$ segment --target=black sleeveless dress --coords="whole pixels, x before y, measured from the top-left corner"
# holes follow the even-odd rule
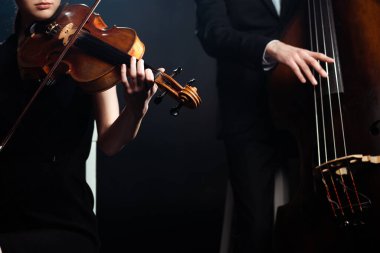
[[[92,100],[90,95],[86,94],[68,77],[62,77],[52,85],[44,88],[11,139],[5,149],[0,154],[0,246],[4,253],[56,252],[98,252],[99,244],[96,219],[92,210],[93,206],[93,198],[92,193],[85,180],[85,162],[89,153],[93,128]],[[13,35],[0,46],[0,140],[3,139],[37,87],[37,83],[22,81],[19,74],[17,62],[17,37]]]

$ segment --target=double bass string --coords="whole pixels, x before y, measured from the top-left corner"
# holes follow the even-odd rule
[[[335,52],[337,49],[337,42],[335,36],[334,23],[332,13],[332,6],[330,0],[324,0],[327,14],[327,25],[328,31],[324,26],[324,21],[322,9],[323,7],[321,3],[321,9],[322,28],[325,50],[325,55],[327,52],[325,38],[326,37],[325,33],[329,33],[331,40],[329,44],[331,46],[331,50],[334,58],[336,57]],[[344,131],[342,111],[340,100],[340,85],[338,77],[335,82],[336,84],[336,92],[338,103],[339,116],[340,124],[342,132],[342,137],[344,152],[344,156],[347,155],[346,151]],[[329,89],[330,108],[331,116],[331,121],[334,139],[335,160],[337,158],[336,149],[335,129],[334,124],[333,112],[333,108],[331,103],[331,99],[332,91],[330,87],[330,77],[328,77],[327,82]],[[340,174],[341,183],[345,193],[347,201],[350,207],[352,213],[354,213],[351,198],[349,194],[347,189],[347,185],[343,176],[343,174]],[[350,173],[352,182],[355,188],[356,188],[355,185],[351,171],[347,167],[348,173]],[[328,66],[326,62],[326,71],[328,74]],[[335,77],[337,77],[337,73],[335,73]],[[355,190],[356,194],[357,193],[356,189]]]
[[[331,5],[327,5],[331,2],[328,0],[319,0],[319,4],[320,12],[322,40],[324,51],[326,55],[328,54],[327,50],[328,50],[327,46],[331,46],[331,51],[334,51],[334,47],[336,50],[336,40],[333,39],[332,20],[331,9]],[[336,108],[336,104],[333,108],[332,100],[332,96],[333,92],[331,85],[331,79],[329,75],[329,70],[328,65],[329,64],[325,63],[325,68],[328,75],[326,82],[328,88],[329,104],[330,115],[332,135],[333,141],[334,155],[335,160],[338,158],[337,151],[337,143],[336,134],[337,130],[334,124],[334,113],[333,109]],[[343,187],[346,199],[349,205],[352,212],[353,212],[352,202],[347,189],[347,185],[343,176],[343,173],[340,174],[341,186]],[[340,83],[336,82],[336,88],[335,93],[337,93],[337,96],[340,97],[339,84]],[[342,104],[338,103],[338,111],[339,109],[340,119],[342,119],[341,110],[341,105]],[[330,35],[331,41],[329,41],[329,44],[326,44],[326,36],[327,38],[329,33]],[[342,205],[339,205],[342,211],[343,216],[344,214]],[[332,182],[334,181],[330,170],[330,175]],[[334,187],[335,191],[336,191],[336,187],[334,183]],[[343,141],[345,136],[342,136]],[[340,196],[336,193],[337,197]],[[338,98],[338,102],[341,100]],[[327,22],[326,27],[325,22]],[[342,121],[340,123],[342,126]],[[326,15],[326,11],[327,13],[327,18]]]
[[[335,72],[336,84],[337,92],[337,96],[339,107],[340,124],[341,124],[342,137],[344,152],[344,156],[347,156],[346,139],[344,127],[343,116],[342,110],[340,93],[343,92],[343,83],[340,65],[335,28],[335,24],[332,11],[332,5],[331,0],[327,0],[327,11],[330,30],[332,49],[333,57],[335,60],[334,68]],[[352,184],[357,202],[359,206],[360,211],[362,211],[362,204],[360,200],[355,181],[351,169],[347,168]],[[352,213],[355,213],[349,197],[348,195],[348,199]],[[344,184],[345,189],[347,184]]]
[[[344,156],[347,156],[346,139],[344,126],[342,109],[341,102],[341,98],[340,93],[343,92],[343,87],[342,76],[340,70],[340,64],[337,44],[335,27],[335,23],[333,17],[331,0],[327,0],[327,8],[328,22],[330,29],[330,37],[332,48],[332,56],[335,60],[334,67],[335,81],[336,83],[337,95],[340,120],[340,124],[342,133],[342,137],[344,153]]]
[[[344,129],[340,93],[343,89],[341,87],[341,79],[339,65],[339,59],[336,59],[337,63],[331,71],[331,74],[327,62],[324,66],[328,76],[326,81],[319,76],[317,78],[319,82],[319,94],[314,94],[314,100],[319,96],[319,102],[315,105],[316,116],[315,114],[318,151],[318,156],[319,164],[331,160],[328,154],[332,154],[335,159],[340,157],[341,153],[347,154],[345,133]],[[338,57],[333,18],[332,19],[331,1],[321,0],[308,0],[311,50],[327,54],[331,53],[335,59]],[[343,142],[343,150],[338,151],[338,140]],[[339,111],[339,115],[334,114],[334,108]],[[331,96],[337,92],[336,99]],[[331,142],[328,141],[328,136],[331,136]],[[327,93],[327,100],[323,97]],[[317,107],[319,107],[320,113],[318,113]],[[334,126],[337,122],[339,127]],[[335,78],[331,78],[330,75],[335,76]],[[331,153],[328,152],[331,147]],[[340,118],[335,120],[334,117]],[[321,158],[323,153],[324,159]],[[332,87],[335,81],[334,88]],[[326,130],[331,129],[331,131]]]
[[[335,134],[335,130],[334,119],[332,101],[332,92],[330,80],[329,76],[329,72],[328,63],[325,63],[325,70],[327,74],[328,78],[327,77],[326,81],[328,92],[328,97],[329,107],[331,126],[331,132],[333,141],[333,145],[334,157],[336,160],[337,156],[336,141]],[[322,4],[322,1],[319,1],[319,11],[321,23],[321,31],[322,35],[321,38],[321,42],[323,45],[323,53],[327,56],[326,34],[328,32],[325,26],[325,17]],[[320,52],[319,49],[318,52]]]
[[[317,16],[316,5],[315,0],[308,0],[309,12],[310,39],[311,49],[313,51],[319,52],[319,44],[318,27],[317,25],[319,22],[324,20],[317,20]],[[326,132],[325,111],[323,97],[323,89],[322,80],[320,75],[318,75],[319,81],[319,95],[321,115],[321,120],[323,136],[324,153],[325,157],[324,162],[328,162],[327,143]],[[335,183],[331,174],[330,175],[330,180],[333,187],[337,202],[332,199],[329,187],[326,179],[324,173],[321,172],[322,180],[326,190],[327,198],[331,206],[334,216],[337,216],[336,211],[334,204],[341,210],[341,214],[344,215],[344,213],[339,195],[336,188]],[[319,166],[321,163],[320,140],[319,133],[319,121],[318,106],[317,89],[318,88],[314,87],[314,97],[316,124],[317,140],[318,150],[318,154]],[[315,39],[315,47],[313,43]],[[309,2],[312,1],[312,4]],[[311,24],[314,23],[314,26]],[[320,8],[320,1],[319,6]]]
[[[319,84],[319,95],[314,88],[314,100],[318,149],[318,157],[319,165],[321,162],[321,145],[319,142],[323,141],[324,151],[324,162],[331,162],[331,158],[337,159],[343,154],[347,157],[346,139],[343,121],[343,117],[340,93],[343,91],[343,86],[339,63],[337,43],[335,31],[331,0],[309,0],[309,21],[310,30],[310,38],[311,50],[318,52],[322,52],[327,55],[331,53],[334,59],[336,59],[336,63],[330,73],[329,65],[325,62],[324,67],[328,76],[326,80],[322,80],[321,75],[318,76]],[[326,189],[327,197],[330,203],[335,216],[336,216],[336,210],[335,205],[339,209],[342,216],[345,216],[342,200],[345,199],[352,213],[355,212],[353,208],[352,201],[344,175],[345,173],[339,173],[339,185],[335,184],[335,169],[330,169],[326,171],[321,171],[322,179],[324,185]],[[346,168],[350,181],[356,194],[356,198],[360,207],[360,202],[353,175],[350,169]],[[328,173],[330,182],[336,197],[336,202],[332,199],[329,187],[326,180],[325,173]],[[339,195],[338,186],[340,185],[343,189],[343,196]],[[338,139],[342,146],[338,151]],[[320,138],[320,131],[323,132],[323,138]],[[317,107],[320,107],[320,114]],[[327,100],[323,97],[327,95]],[[331,136],[331,141],[327,138]],[[333,154],[333,158],[328,156]],[[334,153],[328,153],[329,150]],[[311,6],[310,1],[313,1]],[[335,84],[333,88],[333,81]],[[321,130],[319,120],[321,123]]]
[[[326,82],[328,93],[330,115],[331,133],[333,142],[334,158],[336,158],[347,155],[346,138],[344,129],[343,116],[341,102],[341,93],[343,90],[343,85],[340,70],[337,44],[335,30],[335,26],[333,17],[331,0],[318,0],[320,16],[321,32],[321,40],[320,42],[323,47],[324,52],[323,53],[327,55],[331,53],[336,62],[333,66],[330,74],[330,69],[328,63],[325,63],[325,69],[328,75]],[[333,94],[337,94],[333,99]],[[323,96],[322,92],[319,96]],[[339,114],[334,114],[334,111]],[[336,77],[334,79],[330,76]],[[320,105],[324,107],[324,104]],[[335,84],[333,88],[333,83]]]
[[[328,87],[329,103],[331,126],[331,132],[333,137],[334,153],[334,158],[337,159],[336,144],[335,134],[334,117],[333,112],[332,99],[331,95],[332,93],[332,89],[330,83],[330,78],[328,65],[329,64],[325,63],[325,69],[327,74],[327,78],[326,82]],[[322,31],[324,50],[324,52],[327,56],[326,37],[328,36],[324,35],[329,32],[331,35],[331,23],[329,19],[329,15],[327,14],[328,21],[327,27],[325,27],[326,16],[324,16],[323,8],[322,4],[322,0],[319,0],[320,11],[321,17]],[[333,174],[329,171],[330,178],[332,185],[334,189],[335,195],[338,201],[338,206],[343,216],[345,215],[344,210],[341,199],[338,192],[334,179]],[[345,192],[347,193],[347,189],[342,173],[340,177]],[[351,202],[349,196],[346,194],[347,199],[351,207]],[[334,49],[333,42],[334,41],[330,41],[330,47]],[[337,89],[337,93],[339,97],[339,89]],[[328,32],[326,28],[329,28]],[[324,96],[321,93],[320,96]],[[335,209],[334,212],[335,215]]]
[[[324,162],[327,162],[327,144],[325,120],[325,112],[323,104],[323,96],[319,96],[321,108],[321,119],[323,138],[324,153],[325,157]],[[309,16],[311,16],[311,13],[313,14],[314,27],[313,28],[310,24],[311,30],[310,28],[311,34],[314,30],[315,48],[311,48],[312,51],[316,51],[319,52],[318,37],[318,33],[316,15],[316,10],[315,1],[311,0],[313,4],[312,8],[312,12],[311,12],[310,11]],[[320,94],[323,94],[323,89],[322,85],[321,85],[318,85]],[[321,84],[321,78],[322,77],[318,76],[319,80],[319,83]],[[317,113],[316,117],[318,117],[318,110],[315,111],[316,115]],[[310,41],[313,41],[313,36],[311,36]],[[319,129],[319,125],[316,125],[316,129]],[[321,140],[319,139],[316,141],[318,142]],[[316,93],[316,88],[314,88],[314,89]],[[323,160],[320,157],[319,160]],[[321,152],[320,155],[321,157]]]
[[[320,140],[319,121],[318,113],[317,98],[317,94],[316,89],[314,86],[313,92],[314,100],[315,120],[316,129],[317,149],[317,153],[318,165],[321,165],[321,151]],[[312,30],[311,11],[311,5],[310,0],[308,0],[308,8],[309,28],[310,44],[310,48],[313,52],[314,51],[313,34]],[[316,70],[312,69],[313,74],[315,77],[315,71]]]
[[[315,119],[317,146],[317,153],[318,165],[321,165],[321,145],[319,125],[318,109],[317,100],[318,102],[317,95],[317,91],[316,87],[313,87],[314,105],[315,115]],[[312,0],[308,0],[308,11],[309,25],[310,47],[311,51],[315,51],[314,41],[313,37],[315,37],[312,35],[317,33],[313,30],[312,19],[312,12],[311,8],[313,3],[314,20],[315,18],[315,9],[314,0],[312,4],[311,3]],[[336,211],[334,204],[339,205],[335,202],[334,202],[331,196],[329,188],[325,177],[323,173],[321,173],[322,181],[325,187],[327,198],[331,206],[334,216],[337,216]],[[313,74],[315,77],[315,71],[316,70],[312,69]],[[324,135],[325,138],[325,131],[323,131]],[[324,125],[324,122],[321,123]],[[326,152],[326,147],[325,150]]]

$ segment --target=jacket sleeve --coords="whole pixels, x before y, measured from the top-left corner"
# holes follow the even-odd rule
[[[196,33],[206,53],[211,56],[217,58],[227,58],[232,60],[241,61],[251,64],[258,68],[262,67],[263,54],[266,46],[273,38],[270,38],[249,32],[241,31],[236,30],[231,24],[228,15],[225,2],[224,0],[195,0],[197,7],[196,11],[197,19]]]

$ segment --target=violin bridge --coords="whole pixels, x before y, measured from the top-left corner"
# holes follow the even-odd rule
[[[76,28],[72,28],[74,27],[74,25],[73,23],[69,23],[62,29],[59,35],[58,39],[63,41],[63,45],[66,46],[68,44],[70,36],[74,34],[76,32]]]

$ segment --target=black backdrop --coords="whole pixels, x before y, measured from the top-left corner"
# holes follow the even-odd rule
[[[97,10],[108,25],[127,26],[134,28],[146,46],[145,61],[151,65],[159,67],[165,67],[168,72],[178,66],[184,67],[184,72],[178,78],[182,83],[194,77],[199,81],[195,84],[203,100],[201,107],[193,111],[185,108],[177,119],[169,115],[169,109],[177,104],[168,97],[161,105],[151,104],[149,112],[144,121],[138,138],[117,155],[110,158],[98,151],[98,182],[97,211],[101,236],[103,243],[103,252],[155,252],[218,252],[221,234],[226,178],[226,166],[222,143],[216,140],[217,120],[217,103],[215,81],[215,62],[205,55],[194,33],[195,21],[195,4],[190,0],[146,0],[140,1],[108,0],[101,3]],[[13,0],[2,0],[0,27],[0,40],[5,39],[10,34],[15,10]],[[71,1],[71,3],[81,2],[90,5],[93,1]]]

